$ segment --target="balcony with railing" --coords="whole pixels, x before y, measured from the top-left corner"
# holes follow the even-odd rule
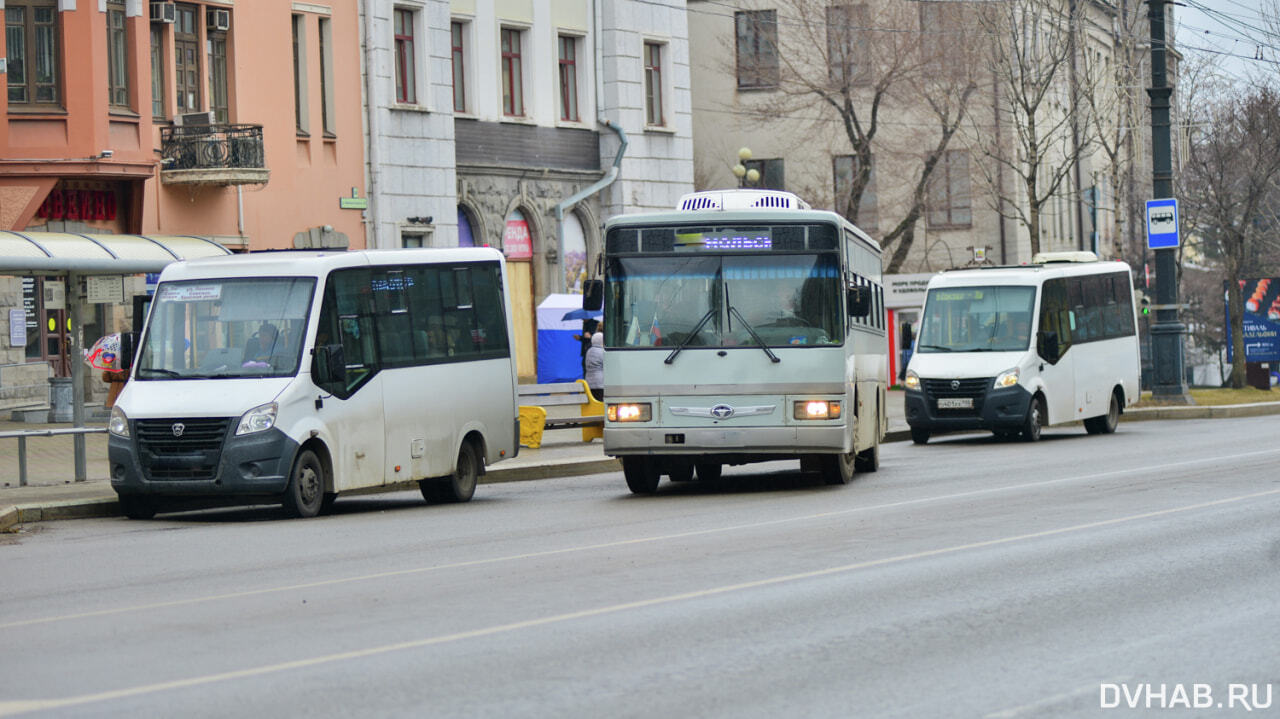
[[[204,125],[178,125],[161,128],[161,183],[166,184],[203,184],[222,185],[267,184],[270,171],[265,169],[262,126],[246,124],[208,124]]]

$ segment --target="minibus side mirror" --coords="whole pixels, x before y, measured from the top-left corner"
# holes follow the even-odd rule
[[[140,333],[132,332],[124,332],[120,334],[120,344],[117,359],[117,368],[122,371],[127,371],[131,369],[137,349],[137,344]]]
[[[594,311],[602,309],[603,299],[603,283],[601,279],[585,280],[583,289],[584,293],[583,302],[583,310]]]
[[[326,387],[337,384],[344,387],[347,380],[344,348],[341,344],[318,345],[314,350],[311,370],[314,383],[318,386]]]
[[[854,286],[847,289],[847,303],[850,316],[859,318],[866,317],[870,314],[871,306],[871,288],[867,286]]]
[[[1060,353],[1058,339],[1056,332],[1045,330],[1037,333],[1037,352],[1040,356],[1051,364],[1056,364],[1060,358]]]

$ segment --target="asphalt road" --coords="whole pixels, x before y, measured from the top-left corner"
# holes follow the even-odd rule
[[[1256,716],[1280,713],[1280,423],[1266,418],[1123,424],[1114,436],[1090,437],[1078,428],[1051,430],[1035,446],[974,436],[884,446],[881,471],[832,488],[784,463],[728,468],[719,485],[664,483],[657,497],[632,497],[619,474],[481,486],[471,504],[426,507],[415,492],[338,501],[335,516],[289,522],[272,507],[172,515],[148,522],[108,519],[42,523],[27,534],[0,536],[0,713],[56,716],[811,717],[954,717],[1137,716],[1167,705],[1174,715]]]

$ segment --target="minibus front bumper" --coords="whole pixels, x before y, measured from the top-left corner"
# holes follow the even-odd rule
[[[927,390],[906,390],[904,404],[906,421],[911,428],[937,432],[983,429],[990,430],[1016,430],[1021,428],[1026,420],[1032,396],[1028,390],[1019,385],[1006,388],[994,389],[988,384],[986,388],[969,396],[973,403],[973,407],[951,409],[938,407],[938,397]]]
[[[130,438],[109,435],[108,452],[112,488],[119,494],[182,498],[226,498],[279,497],[288,486],[292,464],[299,447],[298,443],[276,428],[239,436],[234,434],[234,424],[229,422],[220,435],[211,430],[204,438],[186,443],[161,441],[153,435],[139,434],[138,421],[130,421]],[[195,424],[201,420],[186,420],[185,424]]]

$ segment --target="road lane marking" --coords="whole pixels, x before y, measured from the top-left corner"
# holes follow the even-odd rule
[[[57,699],[0,701],[0,717],[36,711],[44,711],[147,695],[170,690],[196,687],[232,680],[258,677],[285,671],[365,658],[401,651],[485,637],[566,622],[716,596],[729,593],[825,577],[876,567],[1055,536],[1153,518],[1162,517],[1280,494],[1280,488],[1227,498],[1094,522],[876,559],[709,588],[502,624],[449,634],[237,670]]]
[[[1219,457],[1202,458],[1145,467],[1126,469],[968,491],[816,513],[750,523],[571,547],[366,574],[287,585],[120,607],[0,623],[0,630],[51,623],[176,607],[331,586],[515,561],[544,558],[573,553],[593,551],[747,530],[859,513],[893,509],[920,504],[974,497],[996,493],[1018,491],[1077,481],[1087,481],[1142,472],[1154,472],[1191,465],[1280,453],[1278,448]]]
[[[1101,682],[1096,682],[1077,689],[1043,698],[1037,701],[985,715],[983,719],[1009,719],[1033,711],[1038,712],[1046,707],[1089,694],[1098,692]],[[1128,681],[1131,677],[1121,677],[1112,681],[1118,683]]]

